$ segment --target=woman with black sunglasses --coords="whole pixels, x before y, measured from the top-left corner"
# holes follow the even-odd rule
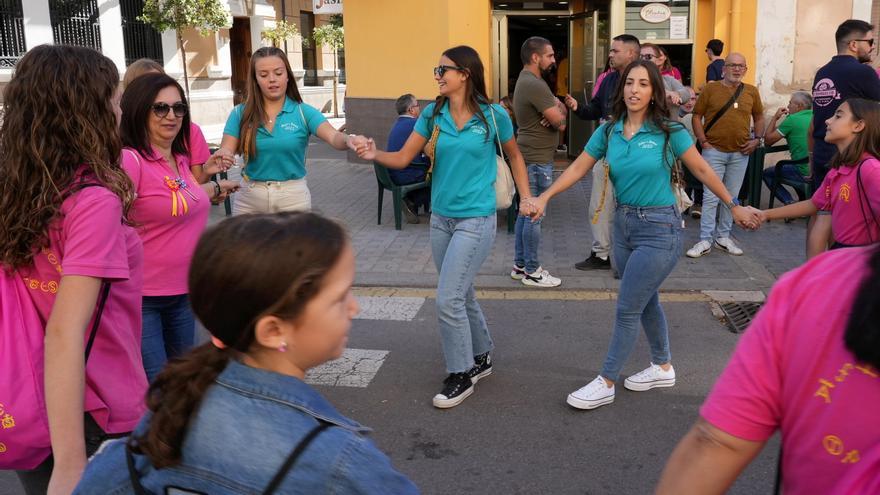
[[[164,74],[148,74],[136,79],[126,88],[121,101],[122,114],[120,130],[123,143],[122,165],[132,180],[136,194],[131,215],[144,246],[144,254],[142,358],[147,377],[151,382],[168,359],[177,356],[193,345],[195,326],[187,295],[187,273],[195,245],[208,220],[211,199],[235,190],[238,185],[231,181],[211,181],[200,185],[192,170],[188,150],[190,122],[188,108],[183,90],[174,79]]]
[[[503,150],[508,157],[519,194],[527,200],[531,195],[524,161],[515,141],[512,122],[503,106],[490,104],[486,91],[483,65],[476,51],[469,46],[458,46],[444,51],[434,72],[439,94],[436,102],[427,106],[420,116],[412,133],[400,151],[391,153],[376,150],[371,140],[358,148],[359,156],[390,168],[404,169],[422,149],[432,159],[432,170],[430,238],[433,258],[439,274],[436,302],[442,343],[448,375],[440,392],[432,400],[436,408],[452,408],[474,392],[474,383],[492,373],[490,354],[493,344],[485,318],[475,296],[474,279],[493,246],[496,232],[496,143],[501,142]]]

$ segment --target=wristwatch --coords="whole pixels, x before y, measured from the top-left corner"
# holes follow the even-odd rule
[[[737,198],[733,198],[731,201],[724,203],[726,207],[730,210],[732,210],[732,208],[736,206],[740,206],[740,202]]]

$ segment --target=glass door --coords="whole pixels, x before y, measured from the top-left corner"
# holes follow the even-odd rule
[[[571,32],[570,80],[570,90],[572,95],[581,104],[590,101],[597,78],[604,70],[608,59],[609,35],[608,10],[598,9],[574,15],[571,21]],[[568,155],[573,158],[580,154],[589,138],[599,122],[582,120],[573,114],[570,114],[568,129]]]

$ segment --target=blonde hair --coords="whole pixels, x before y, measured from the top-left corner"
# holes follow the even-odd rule
[[[133,80],[143,75],[150,73],[156,73],[165,74],[164,67],[159,63],[154,60],[146,58],[142,58],[135,61],[127,67],[123,80],[123,89],[128,87]]]

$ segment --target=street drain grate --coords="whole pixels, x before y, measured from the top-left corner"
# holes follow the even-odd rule
[[[742,333],[749,325],[753,318],[760,308],[763,303],[751,302],[732,302],[719,304],[726,317],[731,327],[731,331],[735,333]]]

